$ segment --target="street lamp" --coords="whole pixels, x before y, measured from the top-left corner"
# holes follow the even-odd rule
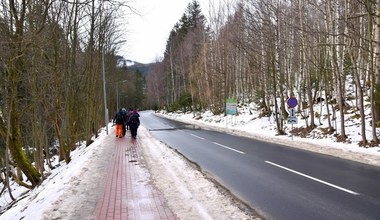
[[[104,102],[105,120],[106,133],[108,136],[108,111],[107,106],[106,91],[106,87],[105,70],[105,61],[104,57],[105,51],[105,42],[103,42],[102,51],[102,66],[103,84]],[[100,11],[103,12],[103,4],[108,0],[103,0],[103,1],[100,5]],[[103,39],[105,39],[105,35],[103,31]],[[102,21],[102,17],[101,18],[100,16],[100,21]],[[102,15],[102,13],[101,12],[101,17]]]
[[[108,111],[107,107],[106,90],[106,86],[105,73],[105,69],[104,52],[105,54],[104,50],[104,46],[103,45],[102,52],[102,65],[103,81],[103,85],[104,101],[104,105],[105,117],[105,121],[106,133],[108,136]]]

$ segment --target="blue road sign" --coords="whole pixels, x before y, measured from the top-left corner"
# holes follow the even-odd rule
[[[297,106],[298,102],[298,101],[295,97],[291,97],[287,100],[287,104],[288,104],[290,108],[295,108]]]

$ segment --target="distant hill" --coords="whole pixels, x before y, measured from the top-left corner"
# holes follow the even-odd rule
[[[150,66],[154,63],[145,64],[130,60],[126,59],[125,59],[122,57],[120,57],[118,61],[118,67],[121,68],[128,68],[126,69],[130,72],[134,72],[138,70],[141,72],[144,77],[146,77],[149,72],[149,70]]]
[[[152,64],[144,64],[135,62],[133,65],[127,67],[128,71],[133,72],[137,71],[138,69],[141,72],[144,77],[146,77],[148,75],[150,66]]]

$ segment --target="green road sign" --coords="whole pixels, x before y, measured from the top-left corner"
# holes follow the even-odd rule
[[[229,115],[237,115],[237,99],[226,99],[226,114]]]

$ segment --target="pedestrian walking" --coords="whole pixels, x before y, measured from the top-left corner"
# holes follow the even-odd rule
[[[129,119],[129,127],[131,131],[131,135],[133,139],[136,139],[137,133],[138,128],[140,124],[139,115],[136,110],[133,110],[131,115]]]
[[[127,114],[127,112],[125,108],[122,108],[122,115],[124,123],[123,122],[122,131],[122,136],[124,137],[126,133],[126,126],[128,125],[126,125],[128,121]]]
[[[116,137],[122,138],[123,136],[123,129],[125,126],[125,117],[122,109],[120,109],[116,114],[113,119],[113,123],[116,124]]]

